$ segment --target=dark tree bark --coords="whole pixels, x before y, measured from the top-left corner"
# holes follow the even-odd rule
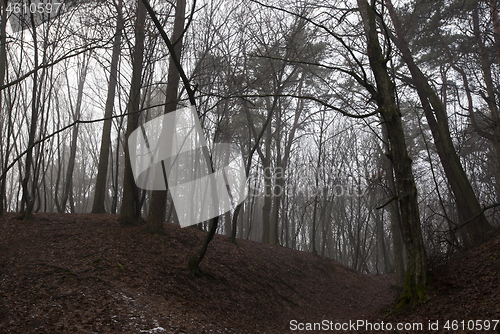
[[[6,38],[7,4],[8,0],[1,0],[0,7],[1,12],[0,25],[0,86],[3,86],[4,82],[7,63],[6,48]],[[4,176],[0,181],[0,216],[3,216],[6,186],[6,180]],[[8,162],[7,155],[6,156],[2,156],[0,160],[2,171],[3,172],[5,163],[5,166]],[[4,92],[0,91],[0,110],[3,109],[3,93]],[[11,114],[9,110],[9,115],[8,119],[9,123],[10,123],[10,116]],[[10,130],[10,124],[9,125]]]
[[[74,204],[71,199],[73,190],[73,175],[75,163],[77,146],[79,129],[79,124],[76,124],[73,129],[68,165],[66,173],[62,199],[60,208],[61,212],[65,212],[68,199],[70,199],[70,212],[74,214]],[[74,110],[70,95],[70,91],[67,92],[70,100],[70,105],[73,110],[73,121],[79,121],[80,117],[83,95],[83,91],[87,73],[89,59],[85,56],[81,66],[78,84],[77,98]],[[68,91],[70,86],[68,77],[66,77],[68,85]]]
[[[222,134],[223,142],[230,143],[232,137],[229,113],[228,101],[225,101],[223,106],[224,114],[224,120]],[[224,229],[225,235],[231,238],[232,233],[231,229],[232,225],[231,220],[231,212],[227,211],[224,215]],[[229,164],[230,152],[230,147],[231,146],[227,145],[225,150],[224,161],[223,165],[226,166]]]
[[[245,171],[247,177],[250,171],[253,154],[257,151],[262,160],[263,154],[260,148],[260,142],[264,134],[270,126],[270,122],[272,118],[274,108],[268,113],[266,121],[264,123],[260,133],[257,134],[254,124],[251,118],[250,112],[246,101],[243,99],[243,108],[246,114],[247,119],[251,134],[255,137],[255,141],[254,145],[250,151],[247,160]],[[240,203],[235,209],[233,214],[232,225],[231,242],[236,243],[236,230],[238,218],[242,207],[243,203]],[[253,197],[253,204],[256,197]]]
[[[389,205],[392,237],[394,258],[394,267],[396,278],[396,286],[400,287],[404,286],[405,273],[404,258],[404,245],[401,233],[401,228],[402,224],[399,205],[398,201],[393,200]],[[385,178],[390,198],[396,197],[397,192],[394,177],[393,167],[390,161],[387,157],[383,157],[382,165],[385,171]],[[387,151],[391,150],[388,144],[389,140],[387,130],[384,123],[382,126],[382,133],[384,144],[384,149]]]
[[[138,0],[135,27],[135,45],[132,59],[133,63],[131,86],[127,111],[128,112],[127,125],[124,148],[125,152],[125,165],[123,185],[122,205],[120,212],[120,223],[124,225],[133,225],[139,222],[140,218],[140,202],[138,190],[135,183],[132,170],[128,146],[128,139],[131,134],[138,126],[142,75],[145,33],[145,27],[146,9],[143,1]]]
[[[421,230],[417,198],[417,191],[412,170],[412,162],[407,151],[400,111],[397,107],[395,99],[394,84],[390,78],[377,34],[375,12],[366,0],[357,0],[358,5],[367,39],[367,50],[371,68],[376,81],[377,91],[375,98],[381,115],[387,128],[390,147],[388,155],[392,162],[395,172],[397,192],[401,212],[403,235],[407,250],[408,266],[405,277],[404,289],[399,299],[398,307],[401,308],[414,305],[425,300],[427,285],[427,258]]]
[[[324,114],[322,114],[320,126],[320,130],[318,146],[318,157],[316,162],[315,183],[315,195],[313,208],[313,212],[311,233],[310,240],[311,238],[310,250],[313,254],[317,255],[316,238],[316,233],[317,225],[316,221],[319,201],[319,182],[321,163],[321,159],[323,152],[323,147],[324,143],[323,138],[325,130],[324,129],[325,123]]]
[[[271,128],[269,125],[266,129],[265,142],[264,144],[265,148],[265,155],[261,156],[263,170],[264,172],[264,203],[262,209],[262,235],[261,242],[268,244],[274,244],[274,240],[271,236],[271,231],[273,228],[271,225],[271,221],[270,217],[272,201],[272,180],[270,159],[271,157],[271,142],[272,138],[271,133]]]
[[[37,99],[38,100],[38,70],[39,59],[38,50],[38,41],[33,14],[31,14],[31,19],[34,53],[34,59],[33,86],[32,84],[31,119],[28,140],[28,148],[26,153],[25,168],[25,174],[21,183],[23,193],[21,203],[21,210],[20,219],[30,219],[32,215],[34,204],[34,192],[30,192],[29,186],[29,182],[31,178],[31,174],[34,163],[33,154],[33,147],[35,140],[38,117],[39,116]]]
[[[476,42],[479,47],[479,56],[480,64],[486,88],[486,94],[482,94],[490,112],[490,117],[494,124],[493,131],[492,142],[496,160],[495,162],[496,168],[495,173],[497,200],[497,202],[500,202],[500,118],[497,100],[497,95],[500,99],[500,96],[493,82],[493,77],[491,67],[493,60],[490,56],[490,52],[485,45],[483,39],[480,29],[480,25],[478,4],[476,3],[474,6],[472,14],[473,18],[473,29]],[[500,65],[500,36],[498,35],[500,32],[500,28],[498,20],[498,8],[496,5],[496,0],[490,0],[492,21],[494,29],[495,51],[497,57],[498,65]],[[469,112],[473,112],[471,108]]]
[[[498,65],[500,65],[500,20],[499,18],[500,4],[498,0],[490,0],[490,7],[493,26],[495,46],[495,51]]]
[[[196,106],[194,92],[191,87],[188,78],[183,70],[179,60],[176,56],[174,46],[170,41],[163,28],[158,20],[154,11],[147,0],[142,0],[142,1],[155,25],[159,31],[168,48],[171,55],[171,59],[178,71],[188,95],[191,106]],[[189,269],[194,275],[198,276],[202,275],[199,265],[205,256],[208,246],[214,235],[218,226],[219,218],[218,216],[211,219],[211,226],[199,250],[190,260],[188,264]],[[209,168],[209,173],[213,174],[213,167],[212,160],[207,147],[203,147],[203,154]],[[195,7],[194,3],[191,15],[193,15]],[[215,183],[215,178],[212,178],[211,181]],[[215,186],[211,189],[216,192]]]
[[[106,190],[108,169],[110,150],[111,140],[112,116],[114,104],[117,81],[118,67],[120,52],[121,38],[124,24],[122,10],[122,0],[119,0],[116,7],[117,11],[117,20],[112,52],[108,89],[104,115],[106,119],[103,124],[102,138],[99,158],[98,171],[96,178],[95,190],[93,202],[92,213],[105,213],[105,208]]]
[[[284,175],[287,169],[292,145],[294,140],[300,117],[304,109],[304,101],[299,100],[295,111],[294,120],[292,127],[289,132],[285,146],[283,157],[280,156],[279,142],[281,136],[277,135],[278,156],[277,159],[276,166],[281,175],[276,178],[275,182],[277,190],[273,196],[274,201],[271,216],[271,227],[275,228],[276,241],[279,242],[278,224],[279,216],[279,211],[281,207],[282,200],[285,193],[285,179]],[[298,95],[302,95],[302,89],[305,78],[303,73],[299,80]],[[277,132],[281,131],[280,127]]]
[[[466,226],[467,233],[471,240],[478,240],[488,231],[492,228],[485,216],[460,161],[453,144],[449,129],[447,114],[441,101],[426,79],[424,75],[420,70],[415,63],[407,42],[404,37],[399,20],[390,0],[384,0],[389,11],[396,33],[398,40],[398,46],[409,69],[425,114],[428,123],[434,138],[435,145],[447,178],[455,197],[458,211],[462,221],[470,221]]]
[[[147,221],[147,232],[154,234],[164,234],[163,223],[165,219],[166,206],[167,202],[167,190],[163,191],[153,191],[151,195],[151,199]],[[169,65],[169,69],[167,82],[165,106],[164,112],[167,113],[175,111],[177,106],[178,98],[178,89],[180,77],[179,71],[175,65],[173,58],[170,56]],[[176,43],[174,47],[176,57],[180,60],[182,45],[182,35],[184,28],[186,1],[184,0],[177,0],[172,40]]]

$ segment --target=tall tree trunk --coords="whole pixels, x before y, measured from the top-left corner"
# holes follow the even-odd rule
[[[146,9],[144,3],[140,0],[138,0],[135,27],[135,46],[132,59],[133,65],[131,84],[128,106],[127,110],[128,114],[127,121],[127,127],[124,147],[125,155],[125,162],[122,201],[119,220],[122,225],[134,225],[140,220],[140,201],[138,192],[133,175],[128,146],[128,139],[131,134],[138,126],[140,102],[143,61],[145,33],[145,27]]]
[[[230,129],[230,120],[229,115],[228,100],[224,105],[224,115],[225,123],[223,133],[224,143],[230,143],[232,135]],[[227,211],[224,215],[224,229],[225,235],[231,238],[232,232],[231,212]],[[226,145],[224,160],[223,166],[227,166],[229,164],[230,156],[230,146]]]
[[[165,217],[167,200],[167,190],[163,191],[152,191],[151,199],[147,221],[147,229],[149,233],[158,234],[165,234],[163,224]],[[164,112],[167,113],[175,111],[177,107],[178,97],[178,89],[180,77],[179,71],[176,67],[171,56],[169,62],[169,69],[167,82],[165,106]],[[177,42],[174,47],[177,59],[180,59],[182,46],[182,34],[184,27],[186,0],[177,0],[172,40]]]
[[[217,113],[223,115],[217,121],[216,129],[215,129],[213,137],[213,143],[231,143],[232,133],[229,112],[228,102],[227,99],[224,103],[219,105],[218,108]],[[231,241],[232,231],[231,211],[226,211],[223,215],[224,226],[222,231]],[[222,153],[222,157],[216,156],[218,163],[222,166],[228,166],[230,159],[230,152],[231,150],[229,145],[225,145],[223,154],[221,151],[219,154]],[[228,184],[228,180],[226,179],[227,175],[224,175],[225,181]],[[230,188],[226,185],[227,190],[230,194]]]
[[[75,163],[77,146],[79,128],[79,124],[76,124],[73,128],[69,159],[66,174],[61,207],[62,212],[66,212],[66,206],[68,199],[72,199],[73,175]],[[89,60],[84,57],[78,83],[78,87],[76,104],[73,111],[73,118],[75,122],[80,119],[81,110],[83,95],[83,91],[86,78]],[[70,200],[70,212],[74,213],[74,203]],[[67,82],[69,91],[69,78],[66,76]],[[71,97],[69,97],[70,101],[70,106],[72,106]]]
[[[496,167],[495,174],[496,184],[497,202],[500,202],[500,118],[497,101],[498,91],[495,87],[493,82],[493,78],[491,70],[491,65],[493,60],[490,56],[490,52],[486,47],[482,39],[479,22],[478,4],[476,3],[473,10],[473,25],[474,35],[479,48],[479,57],[485,85],[486,87],[486,97],[483,93],[483,98],[487,104],[490,112],[490,116],[494,124],[493,131],[493,148],[496,160],[495,163]],[[496,33],[500,33],[500,29],[498,19],[498,10],[496,6],[491,8],[492,19],[494,28],[495,42],[495,47],[498,63],[500,66],[500,37]],[[495,5],[496,0],[491,0],[489,4]]]
[[[324,143],[323,142],[324,130],[323,128],[325,120],[324,117],[324,112],[322,115],[320,126],[320,132],[318,146],[318,157],[316,162],[315,183],[315,196],[314,201],[312,223],[311,234],[310,239],[311,237],[311,243],[310,250],[313,254],[317,255],[316,238],[316,226],[317,228],[316,220],[320,193],[319,190],[319,180],[321,164],[321,159],[323,152],[323,147]]]
[[[117,20],[111,60],[111,66],[110,70],[107,97],[104,116],[106,120],[104,121],[102,135],[99,159],[98,170],[95,185],[95,190],[92,209],[92,213],[105,213],[105,208],[106,190],[109,159],[110,152],[112,120],[111,119],[113,111],[115,96],[117,82],[118,66],[120,52],[121,38],[124,24],[122,10],[122,0],[119,0],[116,7],[117,11]]]
[[[417,66],[414,61],[407,42],[404,37],[399,20],[390,0],[384,0],[388,9],[394,26],[398,40],[398,46],[410,71],[428,123],[434,138],[435,145],[449,183],[454,194],[458,212],[462,220],[468,222],[466,226],[467,233],[472,240],[476,240],[482,237],[486,232],[492,228],[485,216],[460,161],[453,144],[449,129],[447,114],[439,98],[428,82],[424,75]]]
[[[271,117],[272,119],[275,103],[270,112],[268,112],[267,118],[262,127],[261,132],[257,134],[247,103],[244,99],[243,102],[243,109],[245,112],[248,123],[250,129],[250,133],[254,136],[255,140],[254,146],[252,148],[249,152],[245,169],[246,176],[248,177],[251,166],[253,155],[256,150],[263,161],[265,158],[260,148],[260,141],[266,132],[268,127],[270,127]],[[230,238],[231,242],[235,243],[236,233],[236,228],[239,215],[240,211],[242,207],[243,203],[239,203],[235,209],[233,214],[232,225],[232,232]],[[251,210],[253,210],[255,202],[255,196],[252,196],[252,203]]]
[[[497,61],[497,63],[500,67],[500,22],[499,18],[500,4],[498,0],[490,0],[490,7],[493,26],[494,32],[495,49]]]
[[[399,202],[394,200],[389,205],[392,238],[394,258],[394,267],[396,278],[396,286],[403,288],[405,276],[404,253],[404,245],[401,233],[402,227],[401,215],[400,213]],[[385,171],[385,178],[390,198],[396,197],[397,192],[394,177],[393,167],[390,160],[385,156],[383,159],[382,164]],[[382,133],[384,144],[384,148],[387,152],[391,149],[388,144],[389,140],[386,126],[382,123]]]
[[[25,164],[25,174],[21,184],[23,193],[21,203],[21,212],[20,219],[30,219],[33,211],[34,203],[33,193],[30,194],[30,191],[28,187],[31,176],[31,170],[33,166],[33,147],[35,140],[38,117],[38,105],[37,101],[38,95],[38,65],[39,61],[38,56],[38,41],[35,23],[33,13],[31,13],[31,19],[34,53],[34,60],[33,65],[34,67],[32,93],[31,110],[31,119],[29,131]]]
[[[265,146],[265,156],[261,156],[264,174],[264,203],[262,209],[262,222],[263,226],[262,231],[262,237],[261,242],[268,244],[272,244],[271,235],[271,222],[270,217],[273,193],[272,182],[271,166],[270,162],[271,152],[271,142],[272,138],[271,133],[271,128],[269,125],[266,129]]]
[[[3,86],[4,82],[7,63],[6,48],[6,34],[7,6],[8,0],[1,0],[0,7],[1,12],[0,25],[0,86]],[[6,179],[4,174],[0,182],[0,216],[4,215],[3,214],[4,209],[4,200],[6,197],[5,193],[6,189]],[[0,159],[1,165],[1,172],[3,175],[4,168],[4,164],[7,165],[8,163],[7,153],[6,156],[2,156],[2,159]],[[3,91],[0,91],[0,110],[4,111],[3,106]],[[11,114],[10,110],[8,120],[10,130]]]
[[[282,158],[279,156],[280,152],[279,148],[277,149],[278,155],[276,166],[279,174],[276,178],[275,183],[276,190],[273,198],[274,200],[270,223],[271,227],[275,229],[275,243],[279,242],[278,236],[279,234],[278,228],[279,222],[279,212],[282,200],[285,194],[285,174],[288,165],[291,148],[299,122],[299,120],[304,108],[304,104],[303,100],[298,100],[295,112],[294,121],[289,133],[285,146],[284,154]],[[304,79],[304,75],[302,75],[299,82],[298,95],[302,95],[302,90]],[[277,136],[277,147],[279,147],[280,136]],[[277,132],[281,129],[277,129]]]
[[[366,0],[357,0],[360,13],[363,21],[364,29],[367,39],[367,50],[370,63],[377,85],[376,99],[381,115],[387,127],[390,146],[389,156],[393,164],[396,180],[398,199],[400,205],[404,240],[407,248],[408,267],[405,277],[404,289],[399,299],[398,306],[400,308],[413,305],[424,300],[427,286],[427,258],[421,230],[416,187],[412,170],[412,161],[408,154],[406,146],[400,110],[397,108],[394,91],[394,85],[389,76],[384,56],[378,40],[375,13]]]

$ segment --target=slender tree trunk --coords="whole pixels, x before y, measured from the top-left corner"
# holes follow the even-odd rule
[[[303,109],[304,104],[302,100],[299,100],[295,111],[294,122],[288,136],[285,147],[283,158],[279,156],[280,148],[277,149],[278,157],[276,166],[279,174],[276,178],[275,183],[276,190],[273,198],[274,200],[271,216],[271,228],[275,228],[275,238],[274,243],[278,243],[279,209],[280,211],[282,200],[285,194],[285,174],[288,165],[291,148]],[[299,84],[298,95],[301,96],[304,78],[302,75]],[[277,136],[277,146],[279,147],[280,136]],[[277,131],[281,129],[277,129]]]
[[[112,215],[117,213],[118,202],[119,180],[120,163],[119,165],[120,158],[120,135],[122,131],[123,125],[123,119],[120,121],[120,125],[118,129],[118,132],[116,148],[115,159],[114,159],[116,166],[112,167],[113,168],[114,168],[113,191],[112,202],[111,207],[111,211]]]
[[[35,70],[33,74],[33,78],[31,110],[32,113],[27,146],[28,146],[25,163],[25,174],[21,184],[23,193],[21,203],[21,212],[20,219],[30,219],[34,205],[34,201],[33,194],[30,194],[30,190],[28,189],[29,181],[31,177],[31,172],[33,165],[33,145],[35,140],[38,117],[37,100],[38,86],[38,70],[37,70],[39,61],[38,56],[38,42],[34,18],[32,12],[31,19],[34,53],[34,61],[33,65]]]
[[[270,126],[266,128],[265,147],[265,156],[261,157],[263,167],[264,175],[264,203],[262,209],[262,222],[263,226],[262,231],[262,237],[261,241],[269,245],[272,241],[270,237],[271,231],[271,222],[270,217],[272,201],[272,178],[270,161],[271,149],[271,128]]]
[[[318,194],[316,194],[314,199],[313,214],[311,226],[310,239],[310,251],[315,255],[317,255],[316,242],[316,218],[317,214],[318,198]],[[317,178],[316,180],[316,187],[317,185]]]
[[[500,22],[499,17],[500,5],[498,1],[499,0],[490,0],[490,7],[493,26],[494,33],[495,49],[497,61],[497,63],[500,67]]]
[[[190,86],[189,80],[182,69],[179,59],[177,59],[175,50],[173,44],[171,43],[156,16],[152,8],[147,0],[140,0],[146,8],[165,42],[166,42],[168,48],[171,53],[171,57],[178,70],[188,94],[191,105],[195,107],[195,100],[194,93]],[[202,274],[199,266],[206,253],[208,246],[214,235],[217,229],[219,218],[218,216],[211,219],[211,225],[209,231],[205,237],[202,245],[196,254],[189,260],[188,267],[192,273],[198,276]],[[212,194],[214,202],[218,200],[215,185],[215,177],[213,171],[213,167],[212,160],[207,147],[205,145],[202,149],[204,158],[207,164],[210,177]]]
[[[73,187],[73,175],[75,163],[79,128],[79,124],[76,124],[73,128],[72,138],[70,152],[66,174],[63,195],[61,203],[61,208],[62,212],[66,212],[66,206],[68,199],[72,197]],[[82,101],[83,97],[83,92],[88,66],[88,60],[84,58],[82,65],[81,71],[78,84],[77,100],[73,112],[73,117],[74,121],[79,120],[80,118]],[[74,211],[74,203],[70,200],[70,209],[73,214]],[[68,90],[69,88],[69,80],[67,76]],[[70,96],[70,105],[72,105],[71,100]]]
[[[495,89],[491,68],[492,61],[494,60],[490,57],[489,52],[483,42],[480,30],[479,21],[478,4],[475,4],[472,15],[473,15],[473,25],[474,33],[479,49],[479,55],[481,67],[486,88],[486,97],[483,93],[483,98],[487,103],[490,113],[491,118],[495,126],[493,128],[493,148],[495,156],[495,172],[497,200],[500,203],[500,118],[497,101],[497,96],[500,97],[498,89]],[[498,65],[500,65],[500,36],[496,35],[500,32],[500,28],[498,20],[498,10],[496,6],[491,8],[492,19],[494,28],[495,42],[495,48],[497,57]],[[490,0],[490,5],[494,6],[496,1],[497,0]]]
[[[222,142],[227,143],[231,142],[232,133],[231,129],[229,113],[228,101],[226,100],[221,106],[224,114],[223,119],[219,122],[218,129],[214,135],[214,142],[220,138]],[[231,239],[232,234],[232,230],[231,211],[224,212],[224,234]],[[228,166],[230,159],[230,146],[226,145],[224,156],[223,166]]]
[[[225,123],[224,136],[224,142],[230,143],[231,139],[229,113],[227,102],[224,106]],[[224,231],[226,236],[231,237],[232,235],[231,226],[232,228],[231,217],[231,212],[227,211],[224,215]],[[230,156],[230,146],[226,144],[226,147],[223,166],[227,166],[229,164]]]
[[[255,141],[254,145],[250,151],[247,161],[245,172],[248,177],[251,166],[253,155],[257,150],[261,160],[265,160],[264,156],[260,148],[260,141],[266,132],[268,127],[270,127],[270,122],[273,115],[274,109],[274,105],[272,109],[268,114],[266,120],[264,123],[260,133],[258,135],[257,133],[251,117],[249,109],[245,101],[243,101],[243,108],[245,112],[248,123],[250,129],[250,133],[255,137]],[[242,207],[243,203],[237,205],[233,214],[232,225],[232,232],[230,238],[231,242],[235,243],[236,233],[236,228],[240,211]],[[252,203],[251,210],[255,209],[254,208],[255,200],[255,196],[252,196]]]
[[[1,0],[0,7],[1,12],[0,25],[0,86],[3,86],[4,82],[7,63],[6,48],[6,34],[7,6],[8,0]],[[0,181],[0,218],[3,214],[4,209],[4,201],[6,197],[5,193],[6,189],[6,180],[5,175]],[[8,153],[0,159],[1,163],[1,172],[3,175],[4,168],[4,164],[7,165],[8,163]],[[0,91],[0,110],[5,110],[3,107],[3,91]],[[10,131],[11,125],[11,111],[9,111],[8,124]],[[8,146],[6,150],[7,153]]]
[[[167,200],[167,190],[163,191],[152,191],[151,199],[147,221],[147,229],[149,233],[156,234],[165,234],[163,224],[165,217]],[[177,107],[178,95],[178,89],[180,77],[179,71],[176,67],[172,58],[170,56],[168,79],[166,91],[166,95],[165,108],[164,112],[167,113],[175,111]],[[182,34],[184,27],[186,0],[177,0],[172,40],[177,42],[174,47],[177,59],[180,59],[182,46]]]
[[[315,185],[315,194],[313,212],[312,222],[311,237],[311,243],[310,250],[313,254],[317,255],[316,238],[316,226],[317,228],[316,220],[318,207],[319,189],[319,177],[321,162],[321,158],[323,150],[323,142],[324,128],[323,130],[324,122],[324,113],[320,124],[320,133],[318,147],[318,157],[316,162]]]
[[[138,0],[135,27],[135,46],[132,59],[133,63],[131,86],[127,111],[128,113],[127,122],[127,126],[124,149],[125,153],[125,165],[123,187],[122,201],[119,221],[124,225],[134,225],[140,220],[140,201],[138,192],[133,175],[128,146],[128,139],[131,134],[138,126],[142,75],[143,63],[145,32],[145,27],[146,9],[142,1]]]
[[[118,65],[120,54],[121,37],[124,24],[122,10],[122,0],[119,0],[116,7],[117,11],[117,20],[111,60],[111,64],[106,104],[104,116],[107,119],[104,121],[102,135],[98,168],[96,179],[94,196],[92,209],[92,213],[104,213],[105,209],[106,189],[111,140],[112,116],[114,104],[117,81]]]
[[[357,0],[360,13],[363,21],[364,29],[367,39],[367,50],[370,63],[377,85],[377,91],[376,100],[383,119],[387,127],[390,149],[388,156],[391,160],[395,171],[398,200],[400,204],[403,234],[406,245],[408,262],[408,268],[406,272],[403,292],[399,298],[398,307],[412,306],[425,300],[427,284],[427,258],[421,230],[416,187],[412,170],[412,161],[408,154],[406,146],[400,110],[397,107],[394,92],[394,85],[389,76],[384,56],[378,40],[375,13],[366,0]]]
[[[467,221],[471,220],[466,226],[467,232],[471,240],[476,240],[481,238],[484,234],[492,228],[488,222],[476,197],[473,189],[462,166],[453,144],[449,130],[447,114],[439,98],[434,91],[423,74],[414,62],[413,58],[400,26],[399,20],[390,0],[384,0],[388,9],[398,37],[398,46],[410,71],[420,99],[428,123],[434,138],[435,145],[449,183],[454,195],[457,205],[457,209],[462,220]]]

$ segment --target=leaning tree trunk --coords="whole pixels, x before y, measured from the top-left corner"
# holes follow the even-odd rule
[[[164,234],[163,223],[165,219],[167,196],[167,190],[160,190],[158,191],[153,191],[151,195],[151,199],[147,221],[147,229],[149,233],[158,234]],[[178,98],[178,89],[180,77],[179,71],[176,67],[172,57],[170,57],[168,79],[166,93],[165,107],[164,112],[167,113],[175,111],[177,106]],[[174,48],[177,59],[180,59],[182,46],[182,34],[184,27],[186,0],[177,0],[173,33],[172,40],[176,41]]]
[[[378,40],[375,13],[366,0],[357,0],[360,13],[363,21],[364,29],[367,39],[367,50],[370,63],[377,85],[376,99],[380,112],[387,127],[390,149],[388,156],[392,161],[395,173],[398,199],[401,211],[403,235],[407,250],[408,266],[405,277],[404,289],[399,299],[398,308],[414,305],[425,300],[427,284],[427,258],[421,230],[416,187],[412,170],[412,161],[408,154],[405,139],[400,110],[397,108],[394,91],[394,85],[389,76],[384,56]]]
[[[142,0],[143,5],[145,6],[150,16],[167,46],[171,55],[171,58],[178,71],[188,95],[191,106],[196,106],[194,92],[191,87],[188,78],[183,70],[179,60],[176,56],[174,46],[170,41],[157,17],[148,0]],[[190,260],[188,266],[191,272],[198,276],[202,274],[199,266],[205,255],[209,244],[213,237],[218,226],[219,216],[217,216],[211,219],[211,226],[200,248]],[[207,146],[203,147],[203,154],[208,167],[208,171],[212,176],[210,181],[215,182],[215,178],[213,176],[213,165]],[[216,188],[212,186],[212,195],[215,196],[214,200],[217,200]]]
[[[92,213],[105,213],[105,208],[106,189],[109,157],[110,153],[111,135],[112,121],[111,119],[113,111],[117,81],[118,67],[122,32],[124,24],[122,10],[122,0],[118,0],[117,9],[117,22],[111,60],[111,64],[106,104],[105,107],[103,130],[102,135],[98,169],[95,186],[95,190],[93,202]]]
[[[398,40],[398,46],[401,51],[410,71],[428,123],[434,138],[435,145],[447,178],[454,195],[458,212],[463,222],[468,222],[466,226],[467,233],[471,240],[476,240],[482,237],[486,232],[492,228],[488,222],[465,172],[462,167],[460,160],[452,142],[449,128],[447,115],[442,103],[430,85],[428,81],[415,63],[407,42],[404,37],[399,20],[390,0],[385,0],[388,9],[395,29]]]
[[[131,134],[138,126],[140,101],[141,82],[142,74],[144,49],[146,9],[142,1],[138,0],[137,11],[135,26],[135,46],[132,59],[133,63],[131,86],[127,111],[128,113],[126,134],[124,147],[125,155],[125,165],[123,185],[122,203],[119,220],[122,225],[134,225],[140,220],[140,201],[138,192],[133,175],[128,146],[128,139]]]

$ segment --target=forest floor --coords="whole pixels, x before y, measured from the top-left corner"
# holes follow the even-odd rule
[[[467,320],[500,319],[500,236],[494,238],[433,273],[433,286],[429,293],[429,301],[412,312],[396,314],[387,313],[398,294],[393,285],[393,275],[365,275],[326,258],[307,253],[245,240],[238,240],[238,246],[231,244],[227,237],[216,235],[201,266],[205,276],[196,279],[187,268],[187,260],[198,248],[205,234],[197,229],[166,225],[166,236],[154,236],[145,232],[145,226],[121,227],[115,215],[67,214],[39,213],[30,221],[18,221],[15,214],[5,214],[0,220],[0,333],[292,333],[291,321],[296,320],[297,324],[320,322],[344,323],[362,320],[374,322],[400,322],[421,321],[426,327],[429,320],[446,319]],[[355,333],[350,328],[342,333]]]

